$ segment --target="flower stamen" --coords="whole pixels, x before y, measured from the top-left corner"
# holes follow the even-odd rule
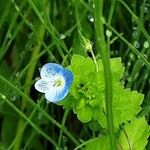
[[[57,80],[56,80],[53,86],[58,87],[62,85],[62,81],[59,79]]]

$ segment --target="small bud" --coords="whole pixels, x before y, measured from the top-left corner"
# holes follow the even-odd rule
[[[85,47],[87,51],[91,51],[92,49],[92,45],[90,41],[91,40],[86,39],[85,42]]]

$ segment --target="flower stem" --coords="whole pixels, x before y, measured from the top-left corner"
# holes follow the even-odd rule
[[[102,58],[104,70],[105,84],[105,94],[106,106],[107,120],[108,132],[110,139],[110,144],[111,150],[115,150],[117,149],[114,130],[113,118],[112,101],[112,81],[110,65],[110,58],[108,50],[106,44],[104,32],[103,19],[103,0],[94,0],[94,10],[95,24],[95,28],[97,44],[97,48],[98,48]]]

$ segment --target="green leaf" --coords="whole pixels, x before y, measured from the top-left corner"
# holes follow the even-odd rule
[[[63,100],[57,103],[59,105],[63,105],[64,109],[69,109],[69,110],[73,108],[74,104],[74,100],[75,101],[73,97],[73,95],[72,97],[69,93],[68,96]]]
[[[90,140],[88,144],[86,144],[86,148],[85,146],[84,150],[111,150],[110,146],[109,137],[107,136],[104,136]]]
[[[123,89],[125,88],[121,85],[117,85],[119,84],[115,85],[113,91],[114,89],[113,100],[113,107],[114,119],[115,129],[117,129],[118,128],[120,124],[124,123],[124,122],[132,120],[137,113],[140,112],[141,108],[140,105],[142,102],[144,98],[144,95],[139,93],[135,91],[131,91],[130,89]]]
[[[75,76],[76,75],[82,75],[82,76],[91,72],[95,72],[96,70],[96,68],[94,62],[89,57],[85,58],[79,55],[74,54],[71,61],[71,69]]]
[[[121,62],[121,58],[120,57],[118,58],[111,58],[110,60],[111,66],[112,78],[115,83],[116,81],[119,82],[123,75],[124,69],[123,64]],[[104,71],[103,68],[102,60],[100,59],[97,61],[99,68],[100,71]]]
[[[86,106],[81,109],[76,109],[77,116],[79,120],[85,123],[86,122],[90,121],[92,117],[92,112],[90,107],[88,106]]]
[[[105,97],[105,90],[104,71],[102,62],[99,58],[98,63],[99,70],[97,73],[95,66],[95,65],[91,58],[85,58],[79,55],[73,55],[71,62],[70,69],[73,72],[74,76],[74,81],[70,91],[70,95],[74,98],[73,99],[72,103],[68,101],[68,106],[72,106],[73,111],[77,114],[79,120],[83,122],[87,122],[91,120],[92,119],[97,120],[101,126],[101,127],[106,128],[107,128],[106,118]],[[141,110],[140,106],[142,102],[144,97],[143,94],[141,94],[135,91],[131,91],[130,89],[124,89],[124,88],[120,81],[123,75],[124,69],[120,58],[113,58],[111,59],[110,59],[112,75],[113,83],[113,103],[112,101],[114,120],[115,130],[117,131],[120,124],[124,123],[133,119],[137,113]]]
[[[144,117],[141,118],[133,118],[135,119],[130,122],[131,123],[126,123],[124,126],[124,131],[121,131],[121,133],[119,137],[119,143],[124,150],[130,150],[128,149],[137,150],[144,150],[147,144],[149,135],[150,135],[150,129]]]

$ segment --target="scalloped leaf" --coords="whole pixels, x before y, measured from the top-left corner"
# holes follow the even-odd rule
[[[134,150],[144,150],[148,142],[148,138],[150,134],[150,129],[147,123],[147,122],[144,117],[141,118],[133,118],[135,119],[130,122],[131,123],[126,123],[124,126],[124,131],[121,131],[119,138],[119,144],[121,144],[121,147],[125,150],[133,149]]]
[[[96,68],[94,62],[89,57],[85,58],[82,56],[74,54],[71,61],[71,68],[75,76],[76,75],[82,75],[87,74],[91,72],[95,72],[96,70]]]
[[[68,101],[65,105],[72,106],[73,111],[77,114],[79,120],[83,122],[87,122],[91,120],[92,119],[97,120],[99,123],[103,128],[107,128],[106,118],[105,101],[105,94],[104,90],[105,86],[104,77],[104,72],[103,65],[101,60],[98,60],[99,71],[97,72],[96,73],[95,65],[91,58],[85,58],[79,55],[73,55],[71,62],[70,69],[73,72],[74,76],[74,81],[70,91],[70,95],[72,96],[73,100],[73,102]],[[124,123],[133,119],[137,113],[141,110],[140,106],[142,102],[144,97],[143,94],[141,94],[135,91],[131,91],[130,89],[124,89],[124,88],[121,84],[120,80],[123,76],[124,68],[121,62],[121,58],[113,58],[111,59],[110,59],[112,75],[113,83],[113,101],[112,106],[113,104],[114,122],[116,132],[120,124]]]
[[[85,123],[91,120],[92,116],[92,111],[90,107],[88,106],[86,106],[81,109],[76,109],[77,116],[79,120]]]

